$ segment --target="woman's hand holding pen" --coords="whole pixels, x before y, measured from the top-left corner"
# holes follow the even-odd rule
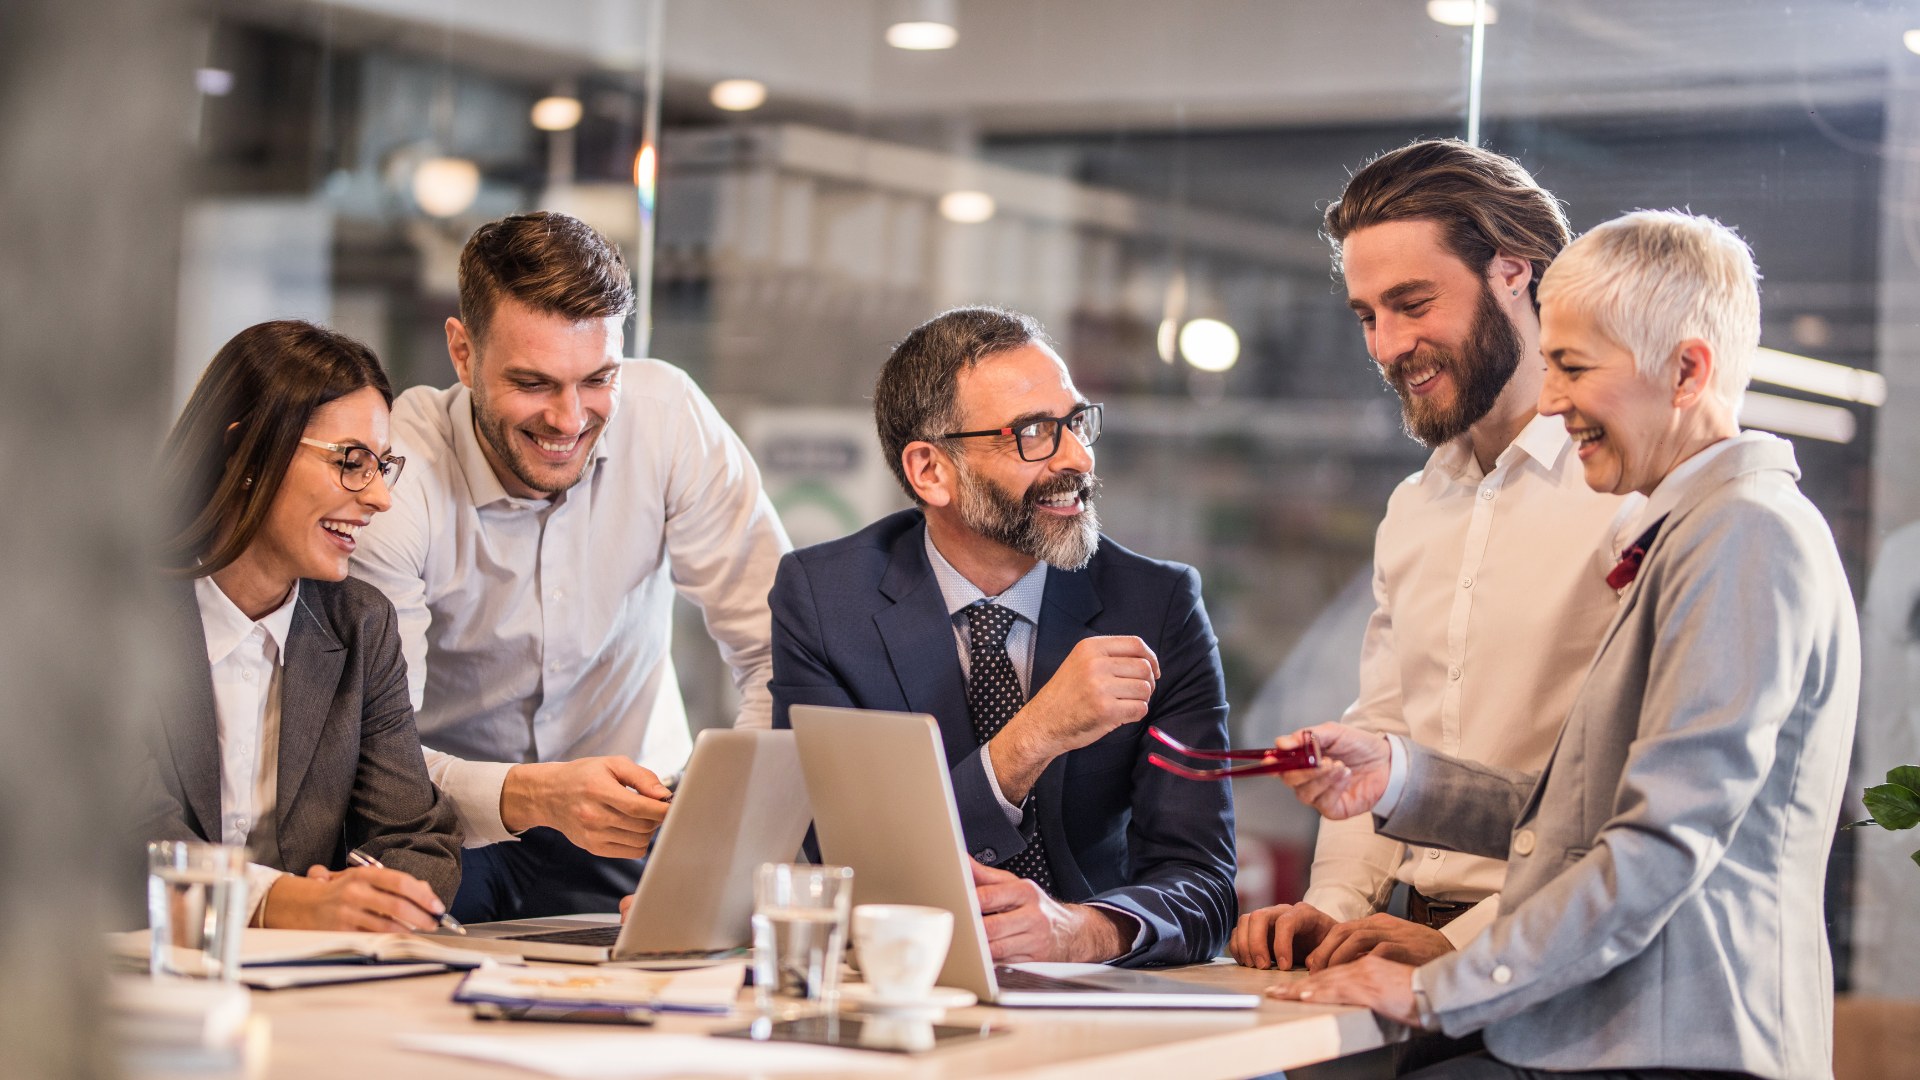
[[[304,878],[288,874],[277,879],[268,893],[260,918],[264,926],[277,928],[390,932],[405,932],[434,929],[445,906],[426,883],[403,872],[385,867],[354,867],[336,872],[315,864]]]

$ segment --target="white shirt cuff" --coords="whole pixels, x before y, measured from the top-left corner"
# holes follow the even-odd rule
[[[1372,813],[1377,818],[1385,819],[1392,814],[1401,798],[1406,784],[1409,769],[1408,756],[1400,736],[1389,734],[1384,736],[1389,741],[1391,757],[1389,778],[1384,792],[1373,808]]]
[[[1118,907],[1092,900],[1086,906],[1117,914],[1133,922],[1137,928],[1131,944],[1121,955],[1123,957],[1137,951],[1146,944],[1147,932],[1146,924],[1137,916]]]
[[[503,824],[500,814],[500,803],[506,775],[514,765],[510,763],[466,761],[450,755],[429,750],[425,754],[430,776],[436,786],[453,802],[464,836],[463,847],[474,848],[518,839]]]
[[[249,863],[246,872],[246,881],[248,892],[248,907],[245,923],[252,926],[257,920],[268,893],[283,872],[263,864]]]
[[[980,746],[980,760],[991,791],[1010,824],[1017,828],[1024,816],[1023,811],[1009,802],[1004,795],[998,783],[996,772],[991,762],[990,741]]]
[[[1454,919],[1440,930],[1456,950],[1462,950],[1483,930],[1497,918],[1500,908],[1500,895],[1496,893],[1488,896]]]

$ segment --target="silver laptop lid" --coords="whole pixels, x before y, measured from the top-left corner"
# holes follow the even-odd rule
[[[642,953],[729,949],[750,943],[754,872],[761,863],[794,861],[812,816],[793,731],[709,729],[699,735],[667,818],[653,841],[649,861],[613,955],[616,960]]]
[[[855,869],[853,903],[893,903],[941,907],[953,912],[957,925],[939,985],[969,989],[985,1002],[996,999],[997,987],[938,725],[928,715],[795,705],[790,711],[823,860]]]

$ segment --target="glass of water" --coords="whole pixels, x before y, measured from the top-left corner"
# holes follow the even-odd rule
[[[181,977],[231,982],[237,980],[241,939],[248,909],[246,874],[248,853],[245,847],[182,841],[157,841],[149,844],[148,906],[151,935],[150,968],[155,978]]]
[[[756,879],[753,925],[756,1006],[762,1014],[777,1013],[786,1018],[832,1012],[836,1008],[840,963],[845,948],[854,873],[851,867],[802,864],[762,864]]]

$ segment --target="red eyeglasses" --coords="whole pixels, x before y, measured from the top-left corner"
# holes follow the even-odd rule
[[[1259,764],[1212,769],[1195,769],[1172,761],[1156,753],[1150,753],[1148,759],[1150,763],[1183,778],[1202,781],[1241,776],[1268,775],[1316,768],[1320,760],[1318,744],[1311,732],[1306,733],[1306,741],[1300,746],[1290,750],[1279,749],[1210,751],[1188,747],[1157,727],[1149,727],[1147,734],[1179,754],[1210,761],[1256,760]]]

